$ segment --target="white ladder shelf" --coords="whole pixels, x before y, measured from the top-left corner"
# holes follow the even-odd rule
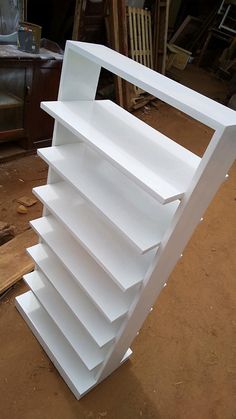
[[[129,348],[211,200],[224,179],[236,156],[236,113],[231,110],[104,46],[68,41],[66,47],[61,79],[58,101],[41,103],[42,108],[56,119],[52,147],[39,150],[38,154],[50,165],[47,185],[35,188],[34,192],[44,205],[43,217],[30,222],[40,238],[40,244],[27,249],[36,264],[35,271],[23,277],[31,290],[16,298],[16,306],[74,394],[78,399],[109,375],[132,354]],[[214,135],[202,159],[187,150],[108,100],[96,101],[95,97],[101,66],[214,129]]]

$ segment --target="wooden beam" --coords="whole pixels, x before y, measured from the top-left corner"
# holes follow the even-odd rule
[[[128,56],[128,39],[127,18],[125,1],[123,0],[118,0],[118,11],[119,33],[119,52],[126,56]],[[123,78],[122,80],[122,90],[123,102],[123,106],[126,110],[128,107],[128,84]]]
[[[72,40],[78,40],[79,38],[79,30],[81,17],[82,9],[84,1],[85,0],[76,0],[75,10],[74,17],[73,29],[72,36]]]
[[[170,0],[159,1],[161,0],[156,0],[155,6],[154,19],[154,37],[153,35],[154,41],[154,69],[160,73],[165,74],[167,42],[168,28],[169,10],[169,6]]]
[[[115,51],[120,52],[120,42],[119,29],[120,31],[119,25],[119,21],[118,10],[119,6],[117,0],[111,0],[109,4],[109,16],[110,28],[111,46]],[[122,83],[122,79],[119,77],[114,76],[115,88],[116,100],[117,104],[118,104],[123,107],[123,94]]]
[[[110,45],[114,50],[128,57],[128,48],[127,25],[126,8],[124,0],[112,0],[107,4],[109,12],[109,25]],[[115,82],[116,102],[121,106],[127,108],[127,82],[120,78],[115,76]]]
[[[0,294],[9,288],[21,279],[23,275],[31,271],[34,267],[34,263],[30,257],[26,252],[26,248],[34,245],[38,242],[38,238],[36,234],[30,229],[25,231],[6,243],[0,246]]]

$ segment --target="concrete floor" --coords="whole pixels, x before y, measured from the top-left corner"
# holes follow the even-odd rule
[[[146,419],[236,419],[236,253],[236,222],[235,218],[236,196],[236,164],[231,169],[229,179],[223,184],[206,213],[203,222],[199,225],[161,295],[132,346],[134,353],[129,361],[80,401],[76,400],[14,307],[14,297],[25,291],[26,287],[22,281],[3,299],[0,306],[0,419],[7,419],[76,419],[81,418],[134,419],[142,417]],[[45,165],[36,157],[30,156],[5,164],[0,168],[1,188],[0,218],[16,225],[18,233],[26,228],[28,219],[37,218],[41,210],[40,203],[30,209],[27,215],[17,215],[15,206],[18,196],[29,194],[33,185],[45,183]],[[160,102],[157,109],[150,108],[139,111],[136,115],[201,156],[212,134],[211,130]],[[204,74],[205,90],[209,85],[209,96],[225,95],[225,86],[201,70],[194,74],[192,81],[189,69],[186,74],[190,85],[199,87]]]

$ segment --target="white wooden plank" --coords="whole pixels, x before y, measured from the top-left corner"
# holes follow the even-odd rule
[[[199,164],[201,159],[132,115],[109,100],[102,101],[42,102],[41,107],[62,124],[107,158],[116,166],[151,194],[163,204],[179,199],[183,196]]]
[[[83,143],[78,143],[44,148],[38,150],[38,154],[64,179],[70,182],[90,204],[94,206],[112,222],[137,249],[143,253],[159,245],[164,234],[175,212],[178,205],[178,201],[163,206],[108,162],[100,157],[96,152]]]
[[[50,317],[40,304],[31,291],[30,291],[16,298],[16,306],[25,320],[48,355],[71,390],[78,399],[97,383],[96,382],[92,374],[86,368],[70,345],[64,337]]]
[[[107,223],[93,211],[89,207],[81,197],[75,193],[74,189],[65,182],[59,182],[54,184],[37,187],[33,189],[34,193],[46,206],[66,227],[98,263],[113,279],[122,290],[126,291],[141,282],[149,264],[154,255],[154,250],[144,255],[140,256],[135,249],[131,246]]]
[[[67,49],[72,50],[82,55],[93,62],[107,69],[113,73],[121,77],[167,103],[177,108],[196,119],[209,126],[215,129],[221,126],[227,126],[236,125],[236,115],[234,111],[211,99],[166,77],[161,74],[150,69],[116,52],[102,45],[81,42],[67,41]]]
[[[98,346],[102,347],[113,340],[115,336],[114,331],[110,323],[106,321],[100,312],[78,285],[54,253],[44,242],[26,249],[28,252],[38,266],[47,277],[60,295],[68,305],[81,324],[82,324],[97,344]],[[47,234],[41,233],[47,240]],[[53,248],[53,244],[49,236],[49,241]]]
[[[97,307],[106,317],[112,323],[126,314],[129,306],[129,300],[110,279],[99,266],[78,243],[67,230],[56,221],[53,216],[49,215],[32,221],[30,224],[40,236],[44,239],[64,265],[91,299]]]
[[[23,276],[24,280],[31,289],[43,307],[65,337],[69,343],[78,355],[81,360],[90,371],[97,367],[103,362],[103,357],[100,349],[85,330],[76,319],[70,309],[44,275],[40,270],[36,270]]]

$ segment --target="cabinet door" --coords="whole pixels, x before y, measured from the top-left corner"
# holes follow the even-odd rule
[[[41,101],[52,101],[57,99],[62,61],[53,60],[39,61],[35,60],[34,65],[32,88],[30,95],[30,103],[26,110],[26,123],[29,140],[28,148],[42,147],[50,145],[53,131],[54,120],[40,108]]]
[[[19,130],[24,128],[24,104],[26,88],[26,68],[22,67],[18,68],[12,66],[6,67],[5,66],[0,68],[0,132]]]

